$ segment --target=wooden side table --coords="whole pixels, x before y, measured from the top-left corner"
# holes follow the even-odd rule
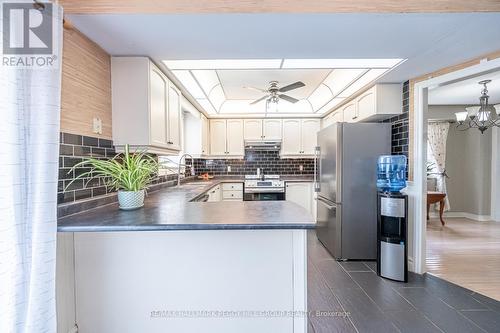
[[[427,220],[429,220],[429,215],[430,205],[436,203],[440,203],[439,213],[440,221],[444,227],[445,223],[443,219],[443,215],[445,204],[445,200],[446,194],[441,192],[428,192],[427,195]]]

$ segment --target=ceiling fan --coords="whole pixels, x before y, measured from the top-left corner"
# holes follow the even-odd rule
[[[279,81],[270,81],[269,84],[270,85],[268,89],[263,89],[252,87],[246,87],[244,88],[255,90],[266,93],[266,95],[250,103],[252,105],[261,102],[259,101],[267,100],[268,103],[278,103],[279,99],[282,99],[292,103],[298,102],[299,100],[290,96],[280,93],[293,90],[299,88],[306,86],[303,82],[299,81],[280,88],[278,87]]]

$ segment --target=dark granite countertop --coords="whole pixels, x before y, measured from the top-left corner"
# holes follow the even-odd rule
[[[315,224],[311,215],[303,208],[291,202],[285,201],[231,201],[209,202],[189,202],[217,184],[224,182],[243,182],[243,177],[222,176],[208,181],[195,181],[183,184],[179,187],[169,187],[147,194],[144,207],[133,211],[123,211],[119,209],[117,203],[107,205],[58,219],[58,232],[131,231],[188,230],[232,229],[305,229],[314,228]],[[281,178],[286,181],[312,181],[312,177],[292,176],[285,176]]]

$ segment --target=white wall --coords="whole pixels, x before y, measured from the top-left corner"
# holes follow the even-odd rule
[[[457,123],[451,123],[447,141],[446,162],[446,170],[448,175],[447,184],[448,196],[451,208],[449,213],[465,213],[480,216],[489,216],[491,212],[492,170],[492,130],[487,130],[483,135],[476,129],[472,129],[465,131],[461,131],[456,128]],[[434,119],[449,120],[454,118],[454,113],[459,112],[464,110],[465,106],[437,106],[433,105],[429,107],[429,119]]]
[[[492,131],[492,180],[491,184],[492,188],[491,197],[491,218],[496,221],[500,221],[500,128],[493,128]]]

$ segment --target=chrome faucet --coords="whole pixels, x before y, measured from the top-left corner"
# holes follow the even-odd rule
[[[189,166],[182,162],[183,157],[185,162],[187,156],[188,157],[191,159],[191,165],[189,165],[191,173],[191,175],[193,175],[195,174],[193,162],[194,162],[192,155],[188,154],[184,154],[180,157],[178,165],[178,175],[177,186],[180,186],[181,176],[181,167],[183,167]]]

